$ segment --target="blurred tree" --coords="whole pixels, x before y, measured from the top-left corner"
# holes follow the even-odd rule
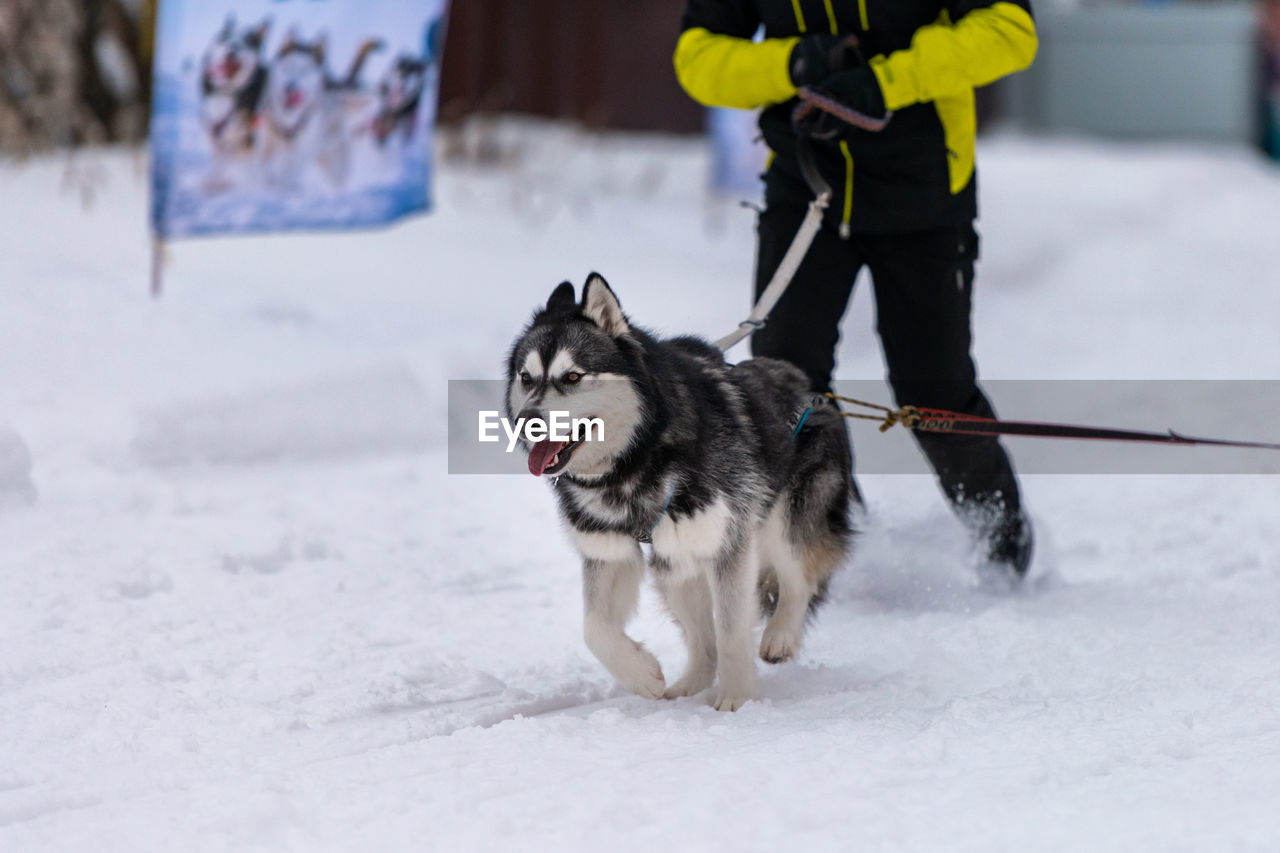
[[[150,83],[149,35],[154,18],[155,0],[0,0],[0,154],[21,155],[50,148],[142,139],[146,131]]]

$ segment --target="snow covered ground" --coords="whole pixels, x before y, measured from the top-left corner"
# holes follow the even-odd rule
[[[706,696],[658,704],[623,694],[581,643],[579,571],[543,481],[517,476],[446,475],[446,379],[496,378],[508,341],[556,282],[603,271],[636,321],[667,332],[725,333],[745,312],[753,227],[749,212],[703,199],[704,153],[693,143],[662,138],[578,136],[568,130],[515,124],[502,131],[519,158],[502,168],[445,166],[435,215],[380,234],[201,241],[172,247],[164,300],[148,299],[144,180],[135,154],[115,153],[0,166],[0,851],[667,849],[1273,850],[1280,846],[1280,558],[1275,550],[1280,479],[1273,475],[1032,476],[1024,486],[1042,536],[1036,575],[1023,593],[1002,597],[975,587],[962,534],[927,477],[864,476],[874,518],[796,662],[761,671],[762,699],[729,716],[711,710]],[[1280,174],[1241,151],[993,139],[981,150],[983,241],[975,320],[979,363],[987,379],[1280,379]],[[841,376],[883,376],[864,286],[846,322]],[[670,679],[681,671],[680,639],[647,591],[631,632],[656,652]],[[876,453],[873,433],[858,442],[863,457]]]

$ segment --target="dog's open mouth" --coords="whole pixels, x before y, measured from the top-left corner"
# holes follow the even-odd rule
[[[544,440],[533,445],[528,458],[529,472],[535,476],[550,475],[555,476],[568,465],[572,455],[583,442],[579,441],[568,442]]]

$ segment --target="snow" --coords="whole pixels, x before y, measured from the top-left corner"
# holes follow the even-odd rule
[[[21,437],[0,422],[0,510],[7,506],[24,505],[34,502],[36,495],[34,486],[31,479],[31,463],[30,452]]]
[[[427,395],[410,371],[402,365],[363,370],[351,375],[319,377],[304,383],[268,387],[244,394],[170,406],[145,415],[131,446],[139,462],[158,467],[196,463],[241,464],[263,461],[341,459],[360,455],[428,450],[433,430],[439,431],[430,414]]]
[[[745,314],[753,225],[749,212],[704,198],[705,153],[692,141],[640,136],[583,136],[563,127],[501,124],[504,166],[441,168],[436,215],[377,234],[198,241],[171,247],[164,300],[148,299],[145,189],[138,155],[119,152],[0,166],[0,256],[5,257],[0,341],[0,850],[812,849],[1274,849],[1280,842],[1280,621],[1280,562],[1274,546],[1280,482],[1274,475],[1035,475],[1023,479],[1041,537],[1034,577],[1020,593],[1002,595],[976,584],[963,535],[927,476],[864,475],[873,519],[795,663],[761,669],[761,699],[732,715],[717,714],[704,697],[653,703],[621,692],[581,643],[579,570],[545,484],[531,477],[446,474],[447,379],[497,378],[508,342],[555,283],[601,270],[636,321],[670,333],[724,334]],[[980,151],[983,250],[974,320],[979,364],[988,379],[1278,379],[1280,175],[1245,151],[994,138]],[[842,377],[882,378],[867,287],[860,285],[841,346]],[[683,654],[677,633],[647,588],[631,630],[676,678]],[[876,455],[874,428],[857,440],[862,458]]]

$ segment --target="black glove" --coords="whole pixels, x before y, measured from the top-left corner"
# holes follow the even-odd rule
[[[858,112],[873,118],[881,118],[888,112],[877,77],[869,67],[863,66],[834,74],[813,87],[815,92],[834,99]]]
[[[791,52],[788,67],[792,83],[797,87],[814,85],[840,71],[860,66],[864,63],[854,35],[812,35],[800,38]]]
[[[869,67],[861,66],[852,69],[836,73],[810,88],[814,93],[828,98],[871,118],[881,118],[887,114],[887,110],[877,78]],[[847,135],[854,128],[828,112],[803,103],[793,115],[793,124],[797,134],[823,139],[829,139]]]

